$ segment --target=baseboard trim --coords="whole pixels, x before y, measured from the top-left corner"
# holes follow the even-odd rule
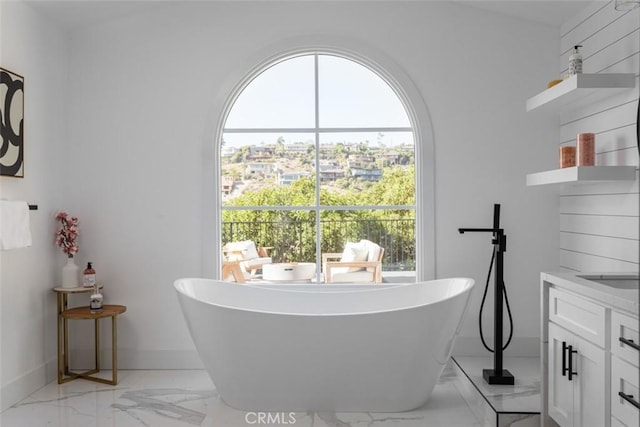
[[[0,412],[4,411],[22,400],[31,394],[44,386],[56,378],[57,360],[54,358],[44,363],[7,384],[3,385],[0,390]]]
[[[160,370],[205,369],[196,350],[154,350],[118,349],[118,370],[147,370],[156,369]],[[54,358],[37,367],[14,380],[2,386],[0,390],[0,412],[4,411],[51,382],[57,379],[57,358]],[[93,367],[94,359],[93,349],[70,349],[70,366],[75,370],[81,370]],[[111,369],[111,349],[103,349],[101,353],[102,369]]]

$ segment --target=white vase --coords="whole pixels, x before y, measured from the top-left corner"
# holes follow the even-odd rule
[[[79,271],[79,267],[75,263],[73,257],[69,257],[66,264],[62,269],[62,279],[61,286],[64,288],[74,288],[80,286]]]

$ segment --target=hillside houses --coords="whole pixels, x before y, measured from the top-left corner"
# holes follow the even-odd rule
[[[221,182],[221,191],[223,195],[223,196],[227,196],[231,194],[233,190],[234,184],[234,178],[231,176],[223,176]]]
[[[320,152],[316,153],[309,142],[297,142],[289,144],[259,144],[241,147],[223,146],[221,152],[224,174],[221,183],[221,193],[226,196],[270,185],[287,186],[302,178],[313,176],[318,154],[319,159],[318,178],[325,185],[344,188],[345,182],[376,182],[381,181],[384,167],[400,167],[412,164],[415,150],[412,144],[397,145],[389,148],[382,146],[368,146],[364,143],[324,143],[320,145]],[[250,185],[242,181],[250,179]]]
[[[380,181],[382,177],[382,169],[368,169],[356,167],[350,167],[349,170],[350,176],[354,178],[364,180],[364,181],[375,182]]]
[[[346,172],[340,164],[336,162],[328,162],[320,162],[319,168],[320,178],[321,182],[329,182],[346,177]]]
[[[284,152],[287,154],[307,154],[309,151],[309,143],[303,143],[302,142],[298,143],[288,144],[284,145]]]
[[[294,182],[302,178],[311,176],[311,172],[299,171],[286,172],[284,171],[278,170],[277,175],[277,185],[290,185]]]
[[[272,163],[252,162],[246,165],[245,170],[245,175],[252,176],[252,175],[264,177],[268,177],[272,175],[277,170],[276,164]]]

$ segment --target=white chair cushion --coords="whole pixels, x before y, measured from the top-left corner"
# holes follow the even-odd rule
[[[363,282],[373,282],[373,273],[368,271],[361,271],[352,272],[344,273],[332,273],[332,283],[340,283]]]
[[[341,257],[340,262],[362,262],[367,260],[367,250],[357,243],[347,242],[347,243]],[[363,270],[362,268],[348,267],[340,267],[332,269],[333,274],[340,273],[346,273],[355,272]]]
[[[367,256],[366,261],[373,262],[378,261],[379,255],[380,257],[381,247],[375,243],[364,239],[359,242],[359,245],[367,251]],[[366,269],[372,273],[375,269],[370,267]]]
[[[226,251],[241,251],[243,255],[243,259],[246,260],[254,259],[259,257],[256,246],[254,242],[250,240],[245,240],[247,241],[231,242],[226,245]]]

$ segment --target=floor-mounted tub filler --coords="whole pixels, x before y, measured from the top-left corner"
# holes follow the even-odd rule
[[[402,412],[417,408],[426,403],[450,356],[455,336],[459,332],[474,282],[467,278],[453,278],[403,285],[316,285],[312,284],[242,285],[206,279],[179,279],[174,284],[184,316],[198,352],[222,399],[230,406],[248,411]]]

